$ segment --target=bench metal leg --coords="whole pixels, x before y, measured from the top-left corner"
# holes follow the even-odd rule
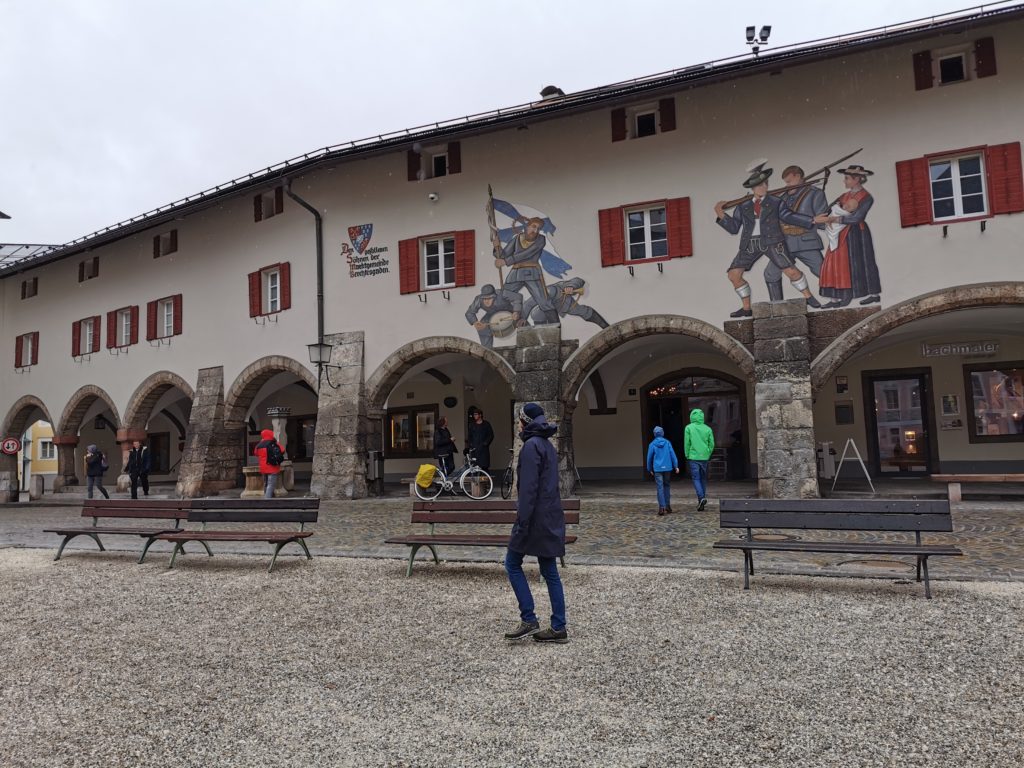
[[[429,548],[433,556],[434,561],[436,565],[440,564],[438,554],[433,544],[410,544],[410,553],[407,570],[407,578],[411,577],[413,564],[416,554],[421,547],[425,546]]]
[[[744,554],[744,590],[749,590],[749,578],[753,573],[752,552],[749,550],[743,550]]]
[[[922,579],[921,572],[921,564],[922,557],[918,555],[916,565],[916,581],[920,583]]]
[[[272,572],[274,565],[275,565],[278,554],[283,547],[289,543],[295,542],[299,544],[305,552],[308,559],[312,559],[304,540],[300,538],[298,539],[289,539],[277,544],[275,550],[268,572]]]
[[[927,555],[923,556],[919,556],[919,561],[923,570],[926,599],[931,599],[930,585],[927,560]]]
[[[156,539],[156,537],[148,537],[137,564],[142,564],[145,557],[150,547]]]
[[[304,539],[301,538],[296,540],[298,544],[302,547],[307,557],[310,561],[312,558]]]
[[[100,551],[105,551],[105,549],[97,534],[92,533],[82,534],[74,534],[66,535],[59,547],[54,559],[54,561],[59,560],[65,547],[70,540],[80,535],[86,535],[92,538],[97,544]]]
[[[173,568],[174,563],[177,555],[180,551],[183,555],[184,552],[183,542],[176,542],[170,560],[168,568]]]

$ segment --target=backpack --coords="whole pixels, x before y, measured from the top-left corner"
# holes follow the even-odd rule
[[[274,440],[269,443],[266,449],[266,463],[273,466],[279,466],[282,462],[284,458],[279,444]]]
[[[100,455],[101,459],[101,465],[100,463],[101,468],[104,472],[109,469],[109,465],[105,454],[101,453]]]

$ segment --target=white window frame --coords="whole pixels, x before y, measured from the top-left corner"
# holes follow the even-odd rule
[[[646,138],[661,134],[661,123],[660,104],[656,102],[631,107],[627,111],[627,126],[628,138],[632,140]],[[638,120],[645,115],[653,115],[654,119],[654,133],[651,134],[639,135]]]
[[[430,178],[439,178],[449,175],[448,156],[448,151],[440,151],[429,155],[430,163]],[[437,174],[435,164],[439,159],[443,159],[444,167],[444,173]]]
[[[31,367],[34,363],[34,351],[33,344],[34,338],[32,333],[23,334],[21,338],[22,352],[22,367],[24,368]]]
[[[157,334],[157,338],[168,338],[174,335],[174,301],[172,297],[158,301]]]
[[[116,317],[116,337],[117,347],[125,347],[131,345],[131,320],[132,312],[130,308],[117,310]]]
[[[989,215],[989,197],[987,189],[987,181],[984,150],[944,157],[928,157],[929,177],[929,195],[932,219],[936,223],[947,222],[965,218],[972,219]],[[965,213],[963,207],[963,196],[961,184],[960,161],[977,159],[979,163],[979,173],[983,206],[981,211]],[[934,182],[931,177],[931,170],[933,166],[942,163],[949,163],[951,167],[951,178],[953,190],[952,198],[944,197],[938,199],[943,200],[952,199],[954,204],[954,214],[945,216],[937,216],[935,209]]]
[[[625,237],[626,259],[627,263],[664,259],[669,257],[668,247],[667,205],[665,203],[628,207],[624,212],[623,224]],[[630,215],[637,213],[644,213],[644,237],[643,241],[645,256],[634,258],[632,254],[632,243],[630,239],[631,228],[629,219]],[[653,255],[653,242],[651,228],[651,211],[661,210],[664,216],[665,238],[665,254],[658,256]]]
[[[968,81],[971,79],[970,73],[971,57],[966,49],[948,51],[935,55],[935,81],[939,86],[956,84]],[[958,58],[962,61],[963,69],[963,78],[956,80],[943,80],[941,74],[942,70],[941,61]]]
[[[56,459],[56,454],[55,447],[51,439],[40,439],[39,444],[39,456],[41,461],[51,461]]]
[[[274,190],[260,194],[262,213],[261,220],[268,219],[277,215],[276,210],[276,191]]]
[[[263,305],[261,309],[264,314],[273,314],[281,311],[281,271],[279,267],[270,268],[261,272]]]
[[[92,353],[96,331],[94,318],[80,320],[80,327],[78,355],[83,356]]]
[[[97,277],[98,271],[97,272],[98,262],[94,258],[90,258],[84,261],[85,265],[83,275],[84,280],[89,280]]]
[[[456,270],[455,239],[454,235],[435,237],[421,240],[421,265],[422,285],[423,289],[438,289],[455,287],[457,278]],[[432,270],[428,269],[428,251],[431,244],[437,244],[438,270]],[[447,269],[445,258],[448,254],[446,247],[447,242],[451,244],[450,252],[452,281],[445,281],[444,276]],[[437,282],[430,282],[431,272],[435,272],[437,276]]]

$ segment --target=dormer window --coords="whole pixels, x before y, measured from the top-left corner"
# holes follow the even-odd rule
[[[460,142],[450,142],[446,144],[429,147],[422,147],[417,143],[407,152],[407,176],[409,181],[414,181],[447,176],[461,173],[461,147]]]
[[[284,203],[284,194],[283,187],[279,186],[272,190],[255,195],[253,199],[254,211],[254,221],[259,222],[279,214],[283,213]]]

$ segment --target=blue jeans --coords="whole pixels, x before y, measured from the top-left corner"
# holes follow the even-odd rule
[[[698,500],[706,498],[707,473],[708,469],[708,460],[688,460],[689,471],[691,476]]]
[[[103,484],[103,480],[102,476],[87,476],[87,498],[92,499],[93,497],[94,488],[99,490],[105,499],[109,499],[109,495]]]
[[[525,555],[508,549],[505,560],[505,569],[519,605],[521,621],[534,624],[538,621],[535,611],[534,600],[522,567]],[[546,582],[552,611],[551,625],[554,630],[564,629],[566,625],[565,606],[563,588],[557,568],[556,558],[537,557],[541,573]]]
[[[273,499],[275,495],[275,491],[278,479],[278,474],[273,474],[269,473],[264,475],[264,498]]]
[[[670,492],[671,472],[656,472],[654,473],[658,499],[659,507],[663,508],[670,507],[671,503]]]

